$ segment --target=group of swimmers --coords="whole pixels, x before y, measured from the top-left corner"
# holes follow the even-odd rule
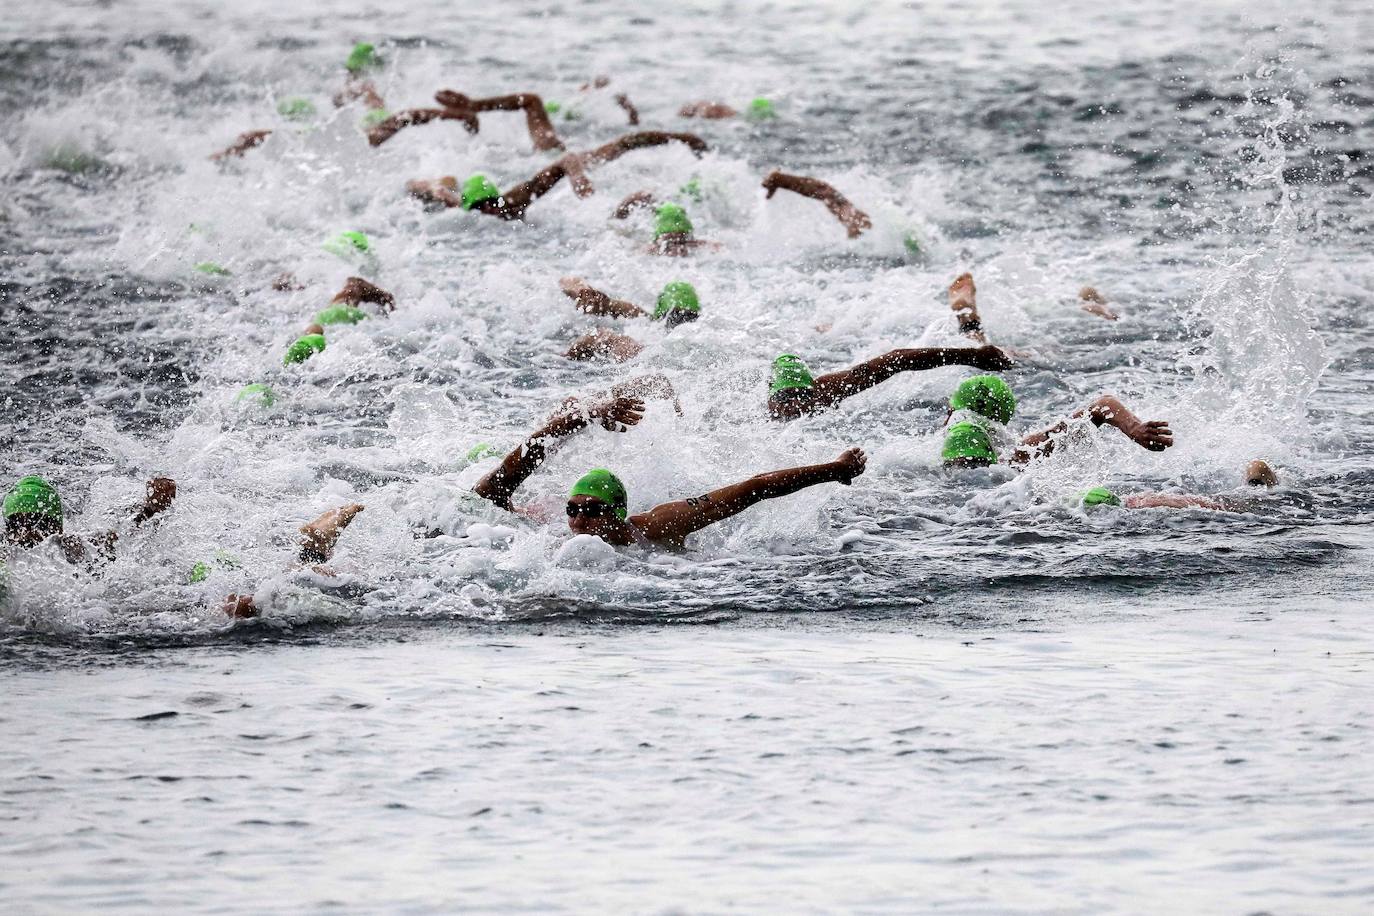
[[[1111,426],[1142,448],[1158,452],[1173,446],[1173,434],[1166,421],[1142,420],[1116,397],[1104,396],[1041,430],[1017,438],[1007,430],[1016,412],[1017,398],[1000,373],[1015,367],[1012,353],[988,343],[979,314],[973,277],[965,272],[948,287],[948,302],[968,346],[904,348],[819,376],[796,354],[781,354],[772,362],[765,409],[772,420],[787,421],[826,411],[900,373],[958,365],[980,372],[958,384],[949,399],[941,457],[945,467],[1022,466],[1060,450],[1072,426]],[[439,120],[454,120],[475,134],[480,128],[480,115],[495,111],[523,111],[535,149],[565,152],[528,180],[503,191],[485,175],[408,182],[405,190],[432,208],[454,207],[511,220],[523,219],[529,207],[565,178],[580,198],[595,193],[587,172],[634,150],[678,141],[700,155],[708,146],[693,133],[640,130],[583,153],[566,152],[549,116],[561,108],[530,92],[476,99],[447,89],[436,93],[437,108],[416,108],[390,114],[367,74],[382,64],[373,45],[359,44],[346,61],[347,81],[334,103],[364,102],[368,141],[375,147],[407,128]],[[631,514],[628,489],[613,472],[592,468],[572,485],[565,506],[568,529],[614,544],[681,549],[689,535],[757,504],[823,483],[851,484],[867,467],[863,450],[850,447],[832,461],[771,471],[695,496]],[[570,398],[473,486],[473,493],[503,510],[541,521],[539,511],[514,501],[520,486],[543,464],[555,443],[593,425],[621,433],[643,419],[647,399],[677,400],[670,381],[660,374],[635,378],[591,399]],[[115,531],[81,537],[65,532],[61,496],[47,480],[30,474],[13,485],[2,500],[7,550],[31,549],[52,541],[69,562],[94,567],[112,558],[120,535]],[[670,330],[700,318],[702,304],[693,285],[679,279],[667,284],[651,306],[615,299],[576,276],[558,281],[575,308],[593,316],[660,321]],[[327,328],[367,320],[366,304],[382,315],[395,308],[395,297],[362,277],[351,277],[286,350],[285,364],[303,363],[325,348]],[[647,252],[681,258],[718,245],[698,238],[684,207],[645,190],[627,196],[611,214],[621,220],[642,209],[653,212],[655,234]],[[832,186],[819,179],[773,171],[762,182],[768,198],[781,188],[822,202],[854,239],[873,225],[869,217]],[[318,569],[331,559],[338,537],[365,507],[351,503],[329,511],[300,528],[299,564]],[[1221,497],[1158,493],[1119,495],[1095,486],[1079,496],[1082,507],[1228,509]],[[601,328],[575,341],[565,354],[569,359],[628,362],[644,348],[635,339]],[[136,528],[171,508],[177,493],[175,482],[161,476],[148,481],[144,502],[132,509],[129,524]],[[272,131],[254,130],[211,158],[222,160],[243,155],[267,141]],[[679,116],[718,119],[741,114],[724,103],[698,102],[684,106]],[[1087,286],[1078,294],[1084,310],[1108,320],[1118,318],[1101,294]],[[1255,459],[1244,470],[1247,485],[1274,486],[1278,478],[1265,462]],[[230,594],[223,607],[233,617],[254,617],[259,611],[251,595]],[[756,98],[743,115],[762,121],[777,116],[770,101]],[[270,405],[275,394],[257,382],[239,394]],[[614,98],[635,126],[640,113],[624,94]],[[272,283],[278,289],[299,288],[288,274]],[[604,89],[609,81],[600,78],[582,87],[583,93]],[[284,103],[278,109],[288,118],[302,107]],[[365,248],[367,242],[345,237],[340,242]]]

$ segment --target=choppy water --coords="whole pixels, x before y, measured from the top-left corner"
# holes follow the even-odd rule
[[[398,10],[134,3],[30,6],[0,25],[0,289],[3,476],[43,472],[62,487],[70,530],[109,527],[155,472],[180,482],[177,506],[96,579],[39,556],[14,559],[0,629],[0,762],[0,890],[24,907],[393,908],[839,909],[1077,910],[1361,911],[1374,895],[1359,854],[1371,844],[1369,563],[1371,226],[1374,14],[1354,2],[1130,5],[691,5],[626,12],[592,2],[488,11],[425,3]],[[457,499],[490,465],[462,458],[479,441],[512,446],[571,392],[588,392],[652,368],[674,378],[685,414],[659,409],[625,436],[595,431],[568,442],[522,491],[552,507],[587,466],[615,467],[638,510],[762,470],[867,449],[870,469],[854,488],[816,487],[697,536],[686,558],[619,553],[490,516],[471,532]],[[1154,455],[1106,434],[1021,475],[948,476],[937,467],[938,427],[959,368],[902,377],[824,417],[779,427],[763,421],[763,373],[774,354],[791,350],[826,371],[904,344],[958,344],[942,289],[971,268],[991,339],[1033,354],[1014,379],[1027,432],[1107,391],[1175,427],[1177,447]],[[332,109],[342,58],[355,39],[377,40],[390,63],[378,84],[391,109],[426,104],[439,86],[478,95],[531,89],[567,103],[599,72],[635,101],[646,127],[698,130],[713,148],[702,161],[678,147],[633,154],[595,173],[592,198],[557,189],[516,225],[465,213],[425,214],[401,192],[405,179],[485,171],[506,186],[541,168],[517,115],[488,115],[475,138],[452,124],[416,128],[373,150],[360,137],[358,108]],[[701,290],[704,319],[672,333],[626,325],[651,348],[615,370],[568,363],[557,354],[598,322],[573,310],[556,285],[568,273],[639,303],[677,277]],[[1077,513],[1068,504],[1086,486],[1226,493],[1255,456],[1275,464],[1285,485],[1246,513]],[[685,262],[644,257],[645,228],[606,219],[620,196],[645,187],[667,194],[696,174],[707,192],[691,216],[723,252]],[[397,294],[395,315],[331,333],[327,352],[288,372],[279,357],[299,329],[355,271]],[[340,542],[333,582],[288,572],[297,524],[349,499],[368,506]],[[817,204],[756,187],[774,166],[831,180],[874,218],[874,231],[853,243]],[[782,117],[766,125],[676,119],[684,101],[773,97]],[[607,91],[557,126],[571,148],[588,148],[627,129]],[[375,259],[350,266],[319,247],[345,228],[369,234]],[[205,157],[255,126],[276,129],[269,144],[222,168]],[[225,592],[259,594],[265,619],[231,626],[217,610]],[[234,407],[236,390],[267,379],[284,397],[266,417]],[[1081,284],[1103,289],[1124,317],[1107,324],[1072,305]],[[309,128],[281,121],[275,102],[303,94],[322,112]],[[242,563],[191,586],[187,571],[219,549]],[[307,288],[282,294],[269,281],[286,270]],[[191,266],[212,259],[232,275],[209,279]]]

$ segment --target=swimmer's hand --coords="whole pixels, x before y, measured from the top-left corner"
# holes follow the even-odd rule
[[[1153,451],[1163,451],[1173,445],[1173,435],[1167,421],[1137,421],[1121,429],[1128,437],[1144,448]]]
[[[621,396],[593,406],[589,411],[588,416],[599,423],[606,430],[614,432],[625,432],[631,426],[637,425],[642,420],[645,407],[644,401],[640,398]]]
[[[971,366],[986,371],[1002,371],[1014,368],[1016,364],[1008,352],[998,347],[990,345],[986,345],[976,349]]]
[[[833,464],[835,468],[837,482],[847,486],[851,484],[854,478],[863,474],[866,469],[866,456],[862,449],[856,447],[846,450]]]
[[[136,526],[169,508],[177,496],[177,487],[174,480],[164,477],[154,477],[146,483],[146,494],[144,502],[137,510],[133,518],[133,522]]]

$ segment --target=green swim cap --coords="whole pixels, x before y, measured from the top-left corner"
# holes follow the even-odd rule
[[[317,312],[314,318],[315,323],[326,326],[330,325],[345,324],[352,325],[364,320],[368,317],[367,313],[363,310],[354,306],[342,304],[329,306]]]
[[[364,233],[357,231],[343,231],[325,242],[322,246],[323,250],[342,258],[348,258],[357,253],[366,253],[370,251],[370,241]]]
[[[252,383],[243,387],[238,393],[235,399],[235,403],[246,401],[254,401],[259,406],[266,408],[273,406],[276,400],[276,395],[271,387],[263,383]]]
[[[3,499],[3,516],[6,520],[17,514],[38,515],[61,523],[63,511],[61,501],[56,489],[40,476],[26,476],[15,483]]]
[[[467,211],[482,201],[499,198],[501,194],[500,189],[484,174],[478,173],[470,177],[464,182],[462,190],[462,208]]]
[[[946,462],[962,459],[970,459],[984,461],[990,464],[996,464],[997,456],[991,445],[988,434],[982,426],[971,422],[961,422],[950,427],[946,434],[942,452],[942,459]]]
[[[569,497],[582,496],[593,497],[612,506],[617,517],[623,520],[627,517],[628,498],[626,489],[621,481],[609,470],[597,468],[590,471],[575,483],[570,492]]]
[[[208,275],[219,276],[229,276],[230,272],[225,268],[217,263],[208,261],[198,263],[193,267],[197,271]]]
[[[800,357],[792,354],[782,354],[772,362],[772,374],[769,388],[770,394],[775,394],[783,390],[796,388],[809,389],[814,386],[814,378]]]
[[[701,202],[703,195],[699,177],[694,176],[679,188],[679,192],[685,196],[696,202]]]
[[[1003,424],[1009,423],[1015,412],[1016,400],[1009,386],[999,377],[988,375],[980,375],[967,379],[960,384],[950,399],[950,407],[954,410],[969,410]]]
[[[552,114],[556,114],[562,107],[560,103],[556,101],[551,100],[544,102],[544,108],[547,113]]]
[[[658,207],[656,211],[655,232],[655,238],[671,233],[689,233],[693,232],[693,226],[685,210],[677,204],[667,203]]]
[[[303,362],[312,357],[315,353],[322,352],[326,347],[325,337],[320,334],[308,334],[300,337],[289,346],[284,359],[284,364],[288,365]]]
[[[354,46],[345,62],[346,69],[352,74],[357,75],[367,70],[379,67],[381,62],[377,55],[373,44],[362,42]]]
[[[773,101],[759,96],[751,101],[745,113],[746,118],[757,121],[772,119],[777,117]]]
[[[700,309],[698,295],[692,284],[682,281],[675,281],[667,284],[658,297],[655,310],[652,315],[653,319],[658,320],[663,318],[676,309],[690,312],[699,313]]]
[[[196,584],[202,582],[210,575],[211,570],[208,564],[202,561],[197,561],[192,568],[189,577],[189,583]]]
[[[1121,499],[1107,488],[1099,486],[1088,490],[1080,496],[1080,502],[1085,508],[1089,508],[1102,505],[1113,506],[1121,506]]]
[[[474,462],[487,457],[500,455],[500,452],[493,446],[487,443],[478,443],[467,452],[466,459],[470,462]]]
[[[922,252],[922,247],[920,237],[913,231],[906,233],[903,239],[903,244],[906,251],[913,256],[919,256]]]
[[[241,563],[238,558],[221,549],[215,551],[214,560],[214,567],[204,561],[198,561],[193,565],[189,577],[189,581],[194,584],[204,581],[213,572],[215,567],[225,570],[231,570],[241,568]]]
[[[303,120],[312,117],[316,114],[316,108],[310,100],[302,97],[292,97],[279,102],[277,106],[278,113],[285,118],[293,120]]]

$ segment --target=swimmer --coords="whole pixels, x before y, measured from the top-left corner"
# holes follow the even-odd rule
[[[311,570],[321,575],[332,576],[333,572],[323,565],[331,560],[339,536],[365,507],[355,502],[328,511],[298,529],[302,536],[297,565]],[[253,595],[233,593],[227,596],[222,607],[223,612],[230,617],[241,619],[257,617],[260,612],[255,604]]]
[[[5,544],[8,550],[33,549],[51,539],[58,545],[67,561],[73,564],[92,563],[113,560],[119,535],[114,530],[86,536],[65,533],[64,529],[63,506],[57,490],[46,480],[37,476],[27,476],[15,483],[4,497]],[[130,522],[135,528],[170,508],[177,495],[176,482],[166,477],[154,477],[147,481],[144,501],[133,510]]]
[[[656,548],[683,549],[687,536],[712,524],[725,520],[764,500],[783,497],[814,485],[833,482],[848,486],[866,470],[866,456],[860,448],[850,448],[835,461],[768,472],[696,497],[663,504],[643,513],[628,516],[628,494],[622,482],[607,469],[594,469],[577,481],[571,490],[566,508],[569,529],[574,533],[593,535],[615,546],[637,545]]]
[[[994,441],[995,429],[990,431],[988,423],[969,420],[957,422],[947,428],[941,458],[947,467],[986,467],[1003,462],[1015,466],[1025,465],[1034,459],[1048,456],[1056,450],[1058,443],[1073,421],[1087,418],[1094,427],[1111,426],[1141,447],[1151,451],[1163,451],[1173,445],[1173,435],[1167,421],[1142,421],[1115,396],[1105,395],[1094,400],[1091,404],[1043,431],[1026,436],[1017,443],[1006,446]],[[1000,379],[985,376],[967,380],[951,399],[951,417],[959,408],[982,414],[1002,425],[1010,420],[1015,401],[1009,406],[998,396],[1003,388],[1009,396],[1010,391]],[[963,397],[971,389],[980,385],[986,396],[982,402]]]
[[[314,321],[304,333],[323,333],[323,326],[338,324],[354,324],[368,317],[368,313],[358,307],[363,304],[372,304],[378,306],[380,313],[385,315],[395,310],[395,300],[393,295],[361,277],[349,276],[341,290],[330,300],[330,306],[316,313]]]
[[[994,346],[956,348],[930,347],[898,349],[838,372],[814,377],[801,359],[793,354],[780,355],[773,363],[769,389],[768,408],[770,417],[776,420],[788,420],[830,409],[849,397],[873,387],[902,372],[920,371],[953,365],[963,365],[990,371],[1010,369],[1014,364],[1004,351]]]
[[[698,101],[682,105],[677,116],[685,118],[699,118],[709,120],[721,120],[733,118],[742,113],[726,103],[707,101]],[[746,119],[756,121],[768,120],[776,117],[776,110],[771,100],[760,97],[752,100],[743,113]]]
[[[1196,508],[1215,511],[1236,512],[1248,511],[1253,502],[1253,497],[1225,495],[1208,496],[1154,492],[1132,494],[1120,497],[1105,487],[1095,487],[1082,494],[1079,501],[1086,509],[1104,505],[1135,509],[1161,508],[1180,509]],[[1254,488],[1272,488],[1278,484],[1277,475],[1263,459],[1254,459],[1247,464],[1244,476],[1244,485]]]
[[[775,170],[762,181],[769,200],[779,188],[821,201],[847,230],[849,238],[856,238],[872,226],[871,219],[863,212],[857,209],[847,198],[826,182],[813,178],[787,174]]]
[[[698,155],[707,150],[705,142],[692,134],[652,131],[629,134],[587,152],[566,154],[528,180],[504,192],[483,174],[473,175],[464,182],[460,190],[456,178],[448,176],[435,180],[416,180],[408,182],[406,188],[411,195],[430,205],[473,210],[508,220],[520,220],[535,200],[552,190],[562,178],[567,177],[578,197],[587,197],[595,191],[585,173],[592,168],[611,162],[630,151],[676,141],[686,144]]]
[[[1086,312],[1108,320],[1118,320],[1118,314],[1108,307],[1107,300],[1098,290],[1090,286],[1083,286],[1078,295],[1080,308]]]
[[[559,281],[563,292],[574,300],[576,308],[592,315],[626,318],[646,318],[663,321],[666,329],[671,330],[683,323],[698,320],[700,312],[699,300],[693,285],[682,281],[671,282],[664,287],[652,312],[623,300],[612,299],[606,294],[589,286],[581,277],[566,277]],[[605,360],[613,362],[625,362],[642,352],[643,345],[631,338],[600,327],[596,332],[584,336],[575,341],[565,355],[574,360]]]
[[[470,134],[476,134],[480,127],[477,115],[482,112],[497,111],[524,111],[528,130],[536,151],[563,150],[565,145],[559,138],[549,118],[544,101],[535,93],[520,93],[476,99],[454,91],[445,89],[435,93],[435,100],[443,107],[410,109],[393,115],[372,128],[368,133],[369,144],[377,146],[389,139],[404,127],[426,123],[433,120],[461,120]]]

